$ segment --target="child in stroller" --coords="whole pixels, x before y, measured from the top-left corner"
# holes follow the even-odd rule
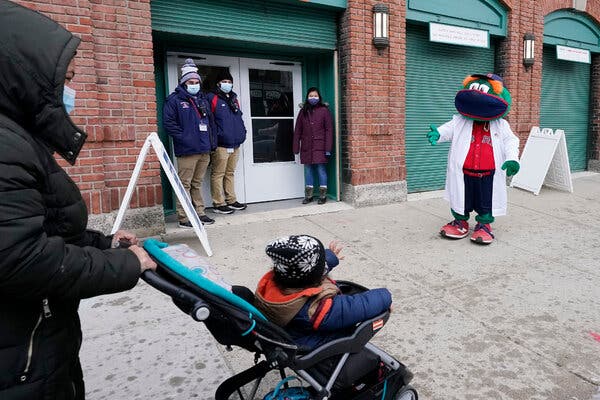
[[[369,341],[384,325],[389,317],[390,296],[378,300],[381,311],[377,316],[373,310],[347,324],[347,329],[334,329],[329,333],[306,331],[300,323],[290,333],[268,319],[269,311],[262,313],[255,305],[262,307],[261,300],[257,300],[249,289],[239,286],[229,287],[217,284],[198,273],[199,269],[184,265],[172,257],[165,251],[168,245],[151,239],[145,242],[144,247],[158,263],[157,271],[144,273],[143,279],[151,285],[169,295],[180,309],[198,321],[203,321],[208,329],[218,342],[228,347],[236,345],[254,353],[255,365],[229,378],[216,389],[215,400],[240,399],[254,399],[261,383],[268,372],[273,370],[278,371],[285,382],[287,368],[309,385],[302,395],[288,398],[312,400],[338,399],[371,400],[417,400],[417,392],[408,385],[413,376],[405,366]],[[304,301],[300,309],[306,308],[306,316],[315,323],[317,318],[327,325],[327,313],[322,310],[332,298],[327,296],[313,306]],[[364,287],[348,282],[338,281],[334,284],[341,293],[340,299],[368,291]],[[320,279],[328,269],[324,267],[325,252],[321,243],[312,237],[317,245],[316,257],[312,256],[325,269],[320,269]],[[282,241],[272,243],[270,247],[276,264],[286,252]],[[334,252],[327,251],[331,265],[335,264],[337,259]],[[296,237],[294,246],[308,246],[302,238]],[[252,385],[246,397],[241,389],[248,385]],[[282,398],[293,389],[285,387]],[[290,270],[289,277],[299,274]],[[309,267],[309,275],[317,275]],[[292,319],[298,314],[293,312]]]

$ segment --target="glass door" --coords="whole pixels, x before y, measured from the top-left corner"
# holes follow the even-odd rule
[[[222,70],[229,70],[234,80],[234,85],[233,90],[241,99],[245,88],[240,84],[239,63],[239,58],[235,57],[226,57],[210,55],[197,55],[174,54],[168,56],[168,85],[169,93],[173,92],[177,86],[181,68],[186,58],[192,58],[198,68],[198,72],[202,79],[202,86],[201,90],[207,93],[213,90],[216,84],[216,80]],[[247,202],[245,189],[244,178],[243,148],[235,172],[235,189],[237,200],[243,203]],[[212,199],[210,191],[210,166],[203,180],[203,197],[206,207],[212,207]],[[247,105],[242,102],[241,107],[243,112],[246,112]],[[172,154],[172,158],[176,164],[176,158]]]
[[[247,202],[255,202],[303,197],[304,177],[302,166],[296,162],[292,151],[294,124],[303,96],[301,92],[301,64],[251,59],[240,59],[240,71],[241,87],[248,89],[242,92],[242,100],[245,124],[248,132],[243,157]]]

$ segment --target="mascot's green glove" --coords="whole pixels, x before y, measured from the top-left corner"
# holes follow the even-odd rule
[[[511,160],[509,160],[504,162],[501,168],[502,170],[506,170],[507,177],[508,176],[512,176],[518,173],[520,169],[520,165],[517,161]]]
[[[431,131],[427,133],[427,137],[429,141],[432,146],[436,144],[440,137],[440,134],[435,125],[431,124],[430,127]]]

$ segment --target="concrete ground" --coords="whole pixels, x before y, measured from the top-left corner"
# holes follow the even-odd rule
[[[335,278],[353,280],[369,287],[388,287],[394,295],[393,315],[373,341],[406,364],[415,373],[413,384],[422,399],[590,400],[599,389],[600,383],[600,174],[583,173],[574,180],[574,194],[543,188],[539,196],[516,189],[509,189],[509,216],[498,218],[494,225],[497,241],[486,247],[473,244],[468,240],[450,241],[439,237],[439,228],[450,219],[448,205],[441,199],[421,195],[401,204],[355,209],[342,202],[267,210],[263,207],[278,208],[278,204],[254,206],[230,216],[216,216],[217,223],[207,228],[214,255],[211,260],[231,282],[254,288],[260,276],[270,267],[263,248],[268,241],[282,235],[305,233],[319,237],[324,243],[336,238],[345,244],[345,259],[333,274]],[[211,399],[218,384],[235,372],[252,364],[253,354],[238,350],[228,352],[214,341],[203,325],[182,314],[167,297],[141,282],[133,291],[86,300],[80,305],[84,337],[81,355],[89,399]],[[165,238],[168,243],[187,243],[201,252],[199,241],[188,231],[171,228]]]

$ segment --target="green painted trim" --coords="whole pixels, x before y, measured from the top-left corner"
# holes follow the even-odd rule
[[[507,28],[508,12],[498,1],[492,0],[463,0],[459,1],[437,0],[408,0],[406,19],[424,23],[434,22],[445,24],[477,29],[486,30],[492,35],[505,37],[507,34]]]
[[[544,32],[543,43],[553,45],[561,45],[589,50],[592,52],[600,53],[600,27],[591,19],[585,13],[581,13],[568,10],[559,10],[547,15],[544,19]]]
[[[323,98],[324,102],[328,103],[329,109],[332,115],[333,122],[336,116],[334,79],[333,52],[326,54],[304,56],[302,62],[302,98],[304,99],[307,91],[309,87],[317,87],[320,91]],[[333,153],[327,164],[328,184],[328,195],[330,198],[337,199],[337,172],[336,163],[340,162],[340,153],[336,149],[339,147],[334,138]]]
[[[156,130],[168,153],[171,154],[171,144],[166,133],[163,128],[162,121],[162,111],[163,105],[168,94],[166,86],[167,78],[167,74],[165,50],[161,43],[154,41],[155,91],[157,111],[157,123]],[[160,171],[162,192],[162,204],[165,215],[169,215],[176,212],[175,197],[170,182],[161,167]]]

